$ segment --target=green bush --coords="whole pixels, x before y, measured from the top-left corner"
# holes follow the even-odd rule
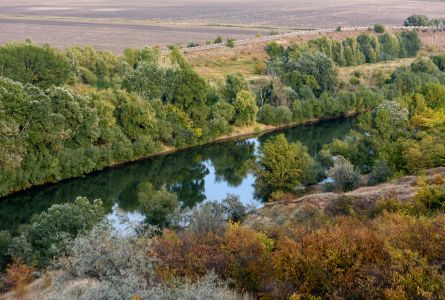
[[[334,162],[334,166],[328,171],[328,175],[335,180],[335,185],[340,189],[344,191],[349,191],[354,189],[358,187],[360,182],[360,175],[354,168],[350,161],[341,156],[337,156]]]
[[[254,68],[255,74],[261,75],[265,75],[267,72],[267,65],[264,61],[260,60],[256,60],[254,64]]]
[[[368,179],[368,185],[376,185],[387,181],[393,175],[391,169],[388,165],[386,161],[378,160],[376,161],[375,161]]]
[[[40,47],[29,42],[25,43],[11,43],[0,47],[0,75],[25,84],[29,83],[45,89],[53,85],[59,86],[68,83],[72,76],[71,68],[67,59],[63,54],[48,46]]]
[[[236,44],[236,40],[231,38],[232,39],[227,39],[226,44],[226,46],[230,48],[234,48]]]
[[[278,124],[288,124],[292,122],[293,116],[291,110],[286,106],[280,106],[275,109],[275,122]]]
[[[430,185],[424,184],[417,193],[415,198],[418,203],[428,211],[435,212],[441,211],[444,212],[445,210],[445,190],[441,186],[435,185]]]
[[[235,125],[247,125],[251,124],[256,121],[258,110],[258,108],[256,104],[255,97],[252,93],[246,90],[243,90],[237,93],[235,102],[233,104],[235,108]]]
[[[57,257],[65,253],[70,241],[75,238],[78,234],[85,233],[92,229],[97,223],[103,219],[105,213],[101,200],[95,200],[92,204],[88,199],[79,197],[74,203],[58,204],[52,206],[45,212],[32,218],[30,224],[25,229],[21,236],[13,238],[10,245],[9,252],[11,256],[16,258],[27,264],[35,263],[41,267],[47,266],[53,258]]]
[[[427,16],[423,15],[410,15],[404,22],[404,26],[428,26],[432,25],[432,23]]]
[[[259,109],[258,116],[258,122],[263,123],[261,124],[271,125],[276,123],[276,119],[275,118],[276,116],[275,111],[275,107],[269,104],[265,104]]]
[[[379,33],[383,33],[385,32],[385,28],[384,25],[380,24],[375,24],[374,27],[374,32]]]
[[[267,140],[261,147],[257,169],[257,176],[255,188],[256,197],[268,199],[273,192],[279,191],[293,193],[297,193],[301,185],[305,180],[309,171],[313,168],[315,163],[305,147],[300,143],[289,143],[284,135],[280,134]]]
[[[219,36],[212,42],[215,44],[219,44],[223,43],[223,38],[220,36]]]
[[[432,62],[438,67],[440,71],[445,72],[445,55],[436,55],[431,57]]]

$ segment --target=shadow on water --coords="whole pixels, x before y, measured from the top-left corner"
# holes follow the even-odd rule
[[[207,145],[125,165],[86,176],[81,178],[64,181],[60,183],[43,187],[34,188],[0,200],[0,230],[6,229],[15,230],[21,224],[27,223],[32,215],[44,211],[54,204],[72,201],[80,195],[91,199],[101,198],[106,208],[110,213],[118,209],[128,214],[141,215],[137,192],[137,186],[143,182],[149,182],[158,189],[164,186],[170,191],[176,193],[183,207],[195,205],[206,200],[221,200],[229,193],[239,194],[244,204],[253,202],[254,183],[255,179],[248,167],[248,161],[256,158],[258,146],[271,136],[282,133],[291,141],[299,141],[308,147],[310,153],[314,155],[326,144],[336,138],[340,138],[347,134],[355,123],[355,119],[340,119],[320,123],[315,125],[303,126],[287,129],[280,132],[269,133],[256,138]]]

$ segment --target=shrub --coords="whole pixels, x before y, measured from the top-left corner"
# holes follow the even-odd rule
[[[221,101],[218,101],[212,106],[211,111],[211,115],[213,119],[221,118],[223,119],[230,124],[231,122],[232,124],[235,114],[235,108],[229,103],[225,101],[219,100]]]
[[[423,15],[410,15],[404,22],[404,26],[430,26],[431,24],[431,22],[427,16]]]
[[[89,234],[80,236],[74,240],[70,248],[69,256],[60,260],[56,266],[60,271],[56,275],[53,286],[47,293],[49,298],[58,299],[62,298],[69,299],[73,298],[80,299],[174,299],[178,298],[189,299],[206,299],[217,297],[232,299],[238,297],[235,293],[228,290],[227,285],[212,273],[202,278],[198,278],[194,284],[185,278],[176,280],[170,276],[168,285],[158,276],[161,265],[157,255],[152,251],[156,249],[156,239],[154,247],[149,239],[158,233],[154,228],[147,228],[138,236],[126,236],[116,235],[108,224],[101,224],[93,229]],[[205,254],[202,249],[191,247],[191,254],[198,258]],[[87,279],[89,284],[79,286],[74,283]],[[167,258],[162,268],[169,267]],[[213,267],[204,265],[203,272]],[[168,253],[168,247],[163,247],[163,253]],[[194,242],[203,241],[197,238]],[[196,251],[200,251],[198,256]]]
[[[421,257],[416,252],[400,249],[390,251],[391,255],[391,274],[390,279],[391,283],[391,287],[385,290],[385,298],[390,299],[418,299],[422,298],[439,299],[445,297],[445,278],[437,266],[432,266],[428,264],[427,260]]]
[[[388,254],[384,247],[384,243],[380,241],[372,231],[356,221],[349,219],[342,219],[340,224],[304,233],[296,232],[290,236],[298,236],[298,241],[288,238],[277,241],[277,248],[272,257],[273,264],[276,271],[275,275],[281,284],[281,293],[285,293],[281,298],[289,297],[291,294],[295,293],[304,299],[323,298],[328,298],[332,295],[345,299],[356,298],[381,298],[386,284]]]
[[[275,120],[277,124],[288,124],[292,122],[293,116],[291,110],[286,106],[280,106],[275,109]]]
[[[335,181],[336,186],[340,189],[345,191],[349,191],[354,189],[358,187],[360,180],[360,176],[358,172],[354,170],[354,166],[352,165],[350,161],[341,156],[337,156],[334,161],[334,165],[328,172],[328,176],[332,177]]]
[[[373,221],[373,228],[381,240],[387,244],[389,248],[412,251],[416,253],[422,258],[427,259],[430,264],[441,267],[445,258],[445,219],[443,213],[431,218],[412,216],[400,213],[384,214]]]
[[[423,207],[428,211],[434,212],[435,211],[445,211],[445,189],[439,186],[435,185],[427,185],[425,182],[416,195],[416,201]]]
[[[215,44],[219,44],[223,43],[223,38],[220,36],[219,36],[212,42]]]
[[[374,27],[374,31],[377,33],[383,33],[385,32],[385,28],[384,25],[380,24],[375,24]]]
[[[196,235],[190,232],[177,233],[165,230],[163,236],[153,240],[153,253],[157,259],[161,259],[162,268],[157,268],[157,273],[162,279],[171,280],[172,277],[186,276],[191,279],[195,279],[206,274],[208,270],[213,270],[225,278],[227,277],[227,273],[228,263],[227,256],[221,247],[223,238],[214,234]]]
[[[409,204],[402,203],[401,201],[396,198],[392,197],[388,197],[390,198],[383,198],[376,201],[375,206],[375,207],[370,210],[369,213],[370,217],[373,218],[378,216],[384,213],[394,213],[399,212],[405,209],[407,209]]]
[[[6,271],[5,279],[4,280],[7,286],[14,289],[14,293],[17,298],[21,298],[25,294],[27,287],[32,281],[34,279],[33,274],[35,272],[35,268],[24,264],[18,263],[13,264],[9,265]]]
[[[360,85],[361,82],[359,78],[355,77],[351,77],[349,81],[351,85],[356,85],[354,86]]]
[[[235,108],[236,113],[235,118],[235,125],[248,125],[255,122],[258,112],[258,108],[256,104],[255,97],[252,93],[246,90],[243,90],[237,93],[235,102],[233,104]]]
[[[187,46],[187,48],[192,48],[200,46],[200,44],[195,42],[190,42]]]
[[[242,220],[246,214],[248,210],[248,206],[247,208],[241,201],[239,196],[234,194],[228,194],[224,199],[222,203],[224,207],[227,219],[233,222],[238,222]]]
[[[443,72],[445,72],[445,55],[436,55],[431,57],[432,62]]]
[[[324,211],[334,216],[351,216],[355,215],[353,204],[353,199],[350,197],[343,195],[342,195],[337,198],[334,199],[329,202]]]
[[[261,75],[265,75],[267,72],[267,65],[264,61],[260,60],[257,60],[254,64],[254,68],[255,74]]]
[[[231,223],[226,230],[222,247],[228,258],[228,275],[234,282],[236,287],[243,291],[259,292],[265,289],[267,281],[272,271],[269,264],[270,253],[274,246],[274,242],[263,234],[259,233],[235,223]]]
[[[378,161],[375,161],[370,175],[368,181],[368,185],[376,185],[385,182],[393,175],[391,169],[388,165],[386,161],[376,160]]]
[[[12,256],[22,260],[22,262],[30,264],[36,262],[40,268],[49,264],[52,259],[64,253],[67,249],[68,242],[79,234],[87,232],[93,228],[104,216],[104,209],[100,200],[96,200],[92,203],[86,198],[78,197],[74,203],[59,204],[51,206],[46,212],[32,218],[30,224],[21,236],[13,238],[11,244],[9,251]]]
[[[276,123],[276,120],[275,107],[269,104],[265,104],[259,109],[258,116],[258,122],[268,125],[271,125]]]
[[[231,38],[229,39],[227,39],[226,44],[226,46],[230,48],[234,48],[236,44],[236,40]]]
[[[336,32],[341,32],[342,31],[342,27],[341,26],[337,26],[336,28]]]
[[[314,161],[304,146],[300,143],[289,143],[284,135],[280,134],[267,140],[260,149],[256,183],[256,196],[262,198],[268,198],[272,192],[280,190],[284,192],[296,193],[299,187],[303,181],[308,170],[314,166]]]
[[[226,76],[226,80],[224,90],[224,94],[229,102],[233,104],[233,103],[236,99],[238,93],[244,90],[248,90],[248,84],[244,77],[241,73],[233,73],[235,74],[230,74]]]
[[[9,246],[10,246],[11,240],[11,234],[7,231],[0,231],[0,273],[1,273],[6,265],[9,261],[9,256],[7,255]]]
[[[193,208],[189,217],[187,220],[187,230],[188,230],[198,235],[204,235],[208,233],[221,234],[224,230],[226,225],[226,221],[225,208],[221,203],[212,201],[214,202],[208,202]]]
[[[176,213],[171,216],[172,225],[176,228],[181,228],[198,235],[205,235],[210,233],[215,234],[222,234],[228,221],[241,221],[242,219],[250,208],[245,206],[237,195],[232,194],[228,194],[223,200],[222,202],[214,201],[209,201],[194,207],[191,210],[187,208],[181,211],[176,211]]]
[[[69,63],[65,56],[49,46],[40,47],[29,42],[25,43],[11,43],[0,47],[0,75],[25,84],[29,83],[45,89],[53,85],[62,85],[68,83],[72,74]]]

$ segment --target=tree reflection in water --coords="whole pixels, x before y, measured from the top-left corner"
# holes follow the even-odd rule
[[[257,138],[206,145],[168,155],[145,160],[99,172],[80,178],[61,182],[57,184],[36,188],[2,199],[0,203],[0,229],[15,229],[21,224],[27,223],[32,215],[44,211],[54,204],[72,201],[78,196],[84,196],[92,199],[101,198],[106,208],[111,212],[113,207],[129,213],[140,213],[140,206],[136,188],[143,182],[149,182],[157,189],[164,187],[170,192],[176,193],[182,207],[193,206],[204,201],[212,194],[212,189],[218,190],[218,199],[213,198],[210,200],[220,200],[224,198],[230,187],[230,192],[250,193],[253,189],[250,180],[244,180],[250,176],[249,162],[255,159],[257,146],[275,133],[271,133]],[[316,154],[324,144],[331,142],[334,138],[343,137],[354,125],[354,119],[343,119],[310,126],[303,126],[282,131],[290,141],[298,140],[307,146],[312,155]],[[241,199],[246,202],[251,199]]]

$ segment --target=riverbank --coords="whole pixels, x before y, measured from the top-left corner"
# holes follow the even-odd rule
[[[207,145],[223,143],[230,141],[235,141],[263,135],[269,133],[284,130],[290,128],[295,128],[301,126],[317,124],[321,122],[354,117],[359,114],[356,112],[350,112],[337,116],[325,117],[307,120],[303,122],[297,122],[280,125],[267,125],[256,123],[249,126],[237,127],[233,129],[232,133],[217,138],[207,142],[179,148],[175,148],[164,146],[164,149],[128,160],[115,162],[103,168],[94,170],[90,172],[77,176],[68,177],[61,180],[50,181],[43,184],[34,185],[30,185],[23,189],[13,191],[0,197],[0,201],[8,197],[15,196],[19,194],[35,188],[42,188],[78,178],[81,178],[90,175],[117,168],[140,161],[149,160],[159,157],[176,153]]]

